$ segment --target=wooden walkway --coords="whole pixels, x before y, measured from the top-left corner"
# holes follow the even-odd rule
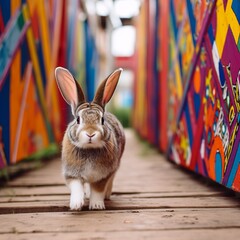
[[[106,202],[106,211],[89,211],[86,204],[82,212],[75,212],[69,211],[69,194],[61,174],[60,159],[55,159],[48,162],[41,168],[27,173],[13,180],[0,190],[0,239],[62,239],[66,240],[71,239],[166,239],[178,240],[182,239],[186,240],[207,239],[240,239],[240,201],[233,193],[200,177],[179,168],[166,160],[160,155],[137,141],[132,131],[127,130],[127,146],[122,161],[121,167],[115,180],[114,191],[111,200]]]

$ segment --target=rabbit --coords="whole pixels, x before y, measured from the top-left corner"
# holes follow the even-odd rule
[[[90,189],[89,210],[98,210],[105,209],[104,199],[109,199],[112,191],[112,187],[115,174],[119,167],[121,158],[125,147],[125,137],[124,130],[121,124],[113,114],[105,111],[105,106],[110,100],[116,88],[122,69],[117,69],[106,78],[99,86],[92,102],[86,102],[84,94],[81,87],[68,70],[62,67],[55,68],[55,76],[58,87],[65,101],[71,106],[71,110],[74,120],[70,122],[65,132],[62,143],[62,168],[66,183],[70,190],[70,210],[81,210],[84,204],[85,197],[84,190],[86,183]]]

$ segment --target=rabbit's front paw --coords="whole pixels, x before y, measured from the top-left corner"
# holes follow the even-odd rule
[[[89,205],[89,209],[92,210],[104,210],[105,208],[105,206],[104,201],[90,201]]]
[[[81,210],[84,204],[84,198],[80,197],[81,196],[71,195],[70,202],[70,209],[73,210]]]
[[[90,199],[90,185],[87,183],[85,183],[84,186],[84,195],[86,199]]]
[[[105,209],[104,200],[104,194],[105,196],[104,192],[98,192],[93,189],[91,189],[91,193],[90,197],[89,208],[91,210],[101,210]]]
[[[70,209],[73,210],[81,210],[81,209],[84,204],[84,192],[83,185],[81,181],[77,179],[71,179],[73,180],[69,181],[69,185],[68,183],[71,192],[70,203]]]

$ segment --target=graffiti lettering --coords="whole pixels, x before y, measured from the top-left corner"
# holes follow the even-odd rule
[[[240,110],[240,70],[239,70],[235,86],[233,83],[232,76],[231,72],[230,63],[225,67],[231,84],[233,93],[235,98],[234,99],[237,109],[238,113]]]
[[[234,95],[235,95],[235,103],[237,108],[238,114],[240,111],[240,71],[239,69],[238,76],[236,81],[236,85],[234,85],[232,86]]]
[[[231,125],[234,119],[235,115],[235,111],[233,106],[230,107],[229,116],[229,121],[230,125]]]
[[[226,155],[225,162],[228,161],[231,154],[233,145],[235,140],[236,134],[238,130],[238,126],[239,127],[237,123],[235,126],[232,134],[231,137],[228,147]]]
[[[229,141],[229,131],[225,123],[224,122],[224,114],[222,108],[220,108],[219,114],[215,129],[214,136],[218,136],[222,139],[222,143],[224,148],[224,152],[226,153],[228,147]]]

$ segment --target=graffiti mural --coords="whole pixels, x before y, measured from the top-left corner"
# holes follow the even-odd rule
[[[167,121],[169,122],[168,131],[168,136],[171,138],[176,128],[176,125],[179,112],[179,107],[182,103],[183,98],[188,85],[188,83],[195,59],[199,52],[199,47],[207,20],[214,6],[213,1],[193,1],[188,0],[184,1],[170,1],[170,16],[169,20],[170,30],[169,57],[170,65],[169,63],[168,85],[170,97],[167,104],[170,111]]]
[[[168,6],[165,1],[158,0],[159,5],[162,12],[156,20],[160,22],[158,34],[162,34],[164,27],[162,23],[168,23],[169,35],[155,35],[159,42],[158,47],[160,67],[158,68],[159,74],[158,80],[160,86],[167,86],[167,89],[158,89],[159,101],[155,108],[160,117],[158,128],[160,142],[158,146],[161,150],[167,153],[168,157],[176,163],[237,191],[240,191],[240,133],[239,129],[240,117],[240,42],[240,6],[238,0],[194,1],[189,0],[181,1],[170,0]],[[167,144],[168,150],[162,147],[168,136]],[[152,130],[145,125],[143,129],[147,132]],[[137,82],[136,92],[141,89]],[[166,45],[169,53],[162,54],[166,49]],[[146,133],[145,138],[151,141]],[[162,73],[167,69],[167,74]],[[163,125],[164,119],[167,124]],[[164,13],[163,9],[169,13]],[[167,90],[167,94],[162,92]],[[138,92],[138,97],[142,94]]]
[[[6,2],[1,2],[1,9],[0,16],[2,24],[0,49],[1,55],[0,82],[0,100],[1,104],[0,115],[1,139],[2,142],[1,167],[11,163],[15,163],[22,159],[59,141],[61,137],[61,132],[58,125],[60,118],[58,112],[59,105],[55,99],[58,93],[53,81],[52,69],[56,64],[57,58],[55,58],[58,45],[58,40],[56,43],[56,47],[50,48],[53,38],[50,37],[50,32],[54,34],[60,30],[61,11],[62,3],[57,3],[53,6],[53,1],[49,1],[49,7],[54,13],[55,11],[60,15],[53,15],[51,27],[47,22],[48,17],[44,8],[42,1],[29,1],[29,3],[21,5],[20,1],[8,1]]]
[[[59,93],[55,83],[54,70],[56,66],[64,66],[70,69],[77,78],[81,81],[81,86],[86,85],[84,81],[86,73],[85,55],[85,51],[84,47],[91,49],[93,56],[96,50],[91,44],[94,44],[92,38],[87,19],[79,20],[80,4],[77,0],[62,1],[52,0],[46,1],[31,0],[27,1],[0,1],[0,54],[1,58],[0,65],[0,169],[12,164],[16,163],[40,151],[51,149],[59,150],[56,148],[61,140],[66,127],[66,123],[68,116],[67,108]],[[89,96],[95,89],[85,87]],[[87,81],[94,82],[95,75],[88,77]],[[90,55],[88,59],[93,62]]]
[[[173,136],[172,147],[172,156],[175,161],[216,181],[236,190],[240,190],[239,179],[236,179],[239,175],[240,160],[239,149],[240,136],[239,129],[240,112],[239,103],[239,92],[240,56],[238,43],[240,31],[236,6],[233,1],[224,2],[219,0],[216,3],[216,9],[212,14],[210,18],[210,23],[207,27],[200,49],[200,52],[189,83],[189,87],[187,92],[179,121],[177,124],[177,129]],[[232,16],[230,20],[229,16]]]

